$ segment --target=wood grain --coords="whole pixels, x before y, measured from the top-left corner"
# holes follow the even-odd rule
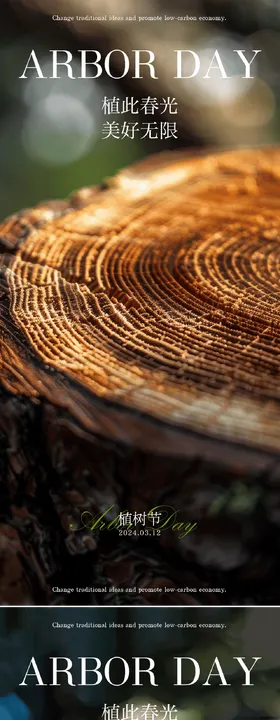
[[[9,218],[0,227],[0,473],[3,491],[3,568],[11,567],[10,554],[18,559],[13,572],[24,577],[19,590],[2,587],[2,601],[33,596],[34,602],[53,602],[50,589],[55,576],[69,583],[73,557],[86,553],[108,580],[137,582],[135,545],[117,544],[115,539],[69,536],[70,523],[77,520],[77,507],[96,513],[112,502],[116,508],[143,511],[165,501],[186,514],[185,520],[199,521],[199,533],[183,543],[167,535],[149,545],[149,558],[140,547],[142,582],[164,582],[207,585],[228,584],[230,601],[242,603],[247,593],[257,602],[279,600],[279,536],[280,364],[280,202],[279,197],[280,149],[266,148],[194,156],[178,152],[156,156],[124,171],[98,188],[86,188],[74,193],[68,201],[46,203]],[[229,510],[222,501],[219,519],[212,511],[215,498],[241,484],[259,494],[248,510]],[[76,584],[80,579],[76,564]]]
[[[6,221],[0,228],[2,237],[1,272],[3,290],[9,300],[1,306],[1,375],[3,384],[12,392],[45,398],[67,409],[85,428],[146,446],[150,441],[137,419],[144,414],[174,428],[188,429],[273,450],[280,450],[279,378],[280,324],[279,243],[279,150],[253,150],[228,153],[189,160],[180,155],[141,165],[123,172],[104,189],[81,190],[62,206],[47,205]],[[130,424],[119,427],[119,410],[129,410]]]

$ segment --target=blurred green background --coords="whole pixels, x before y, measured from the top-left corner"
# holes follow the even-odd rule
[[[116,8],[112,0],[48,0],[1,0],[0,77],[0,219],[20,209],[51,198],[63,198],[78,187],[98,183],[121,168],[148,154],[166,149],[206,147],[233,147],[274,143],[279,141],[280,131],[279,113],[280,93],[279,49],[280,45],[280,3],[276,0],[190,0],[187,4],[178,0],[132,2],[121,0]],[[129,56],[134,48],[149,48],[156,53],[159,80],[151,83],[147,77],[141,82],[125,77],[122,81],[112,80],[104,75],[97,80],[69,80],[64,73],[60,80],[40,80],[30,73],[27,80],[19,80],[31,50],[35,49],[45,70],[50,67],[50,48],[70,49],[77,59],[77,49],[95,48],[104,53],[120,46]],[[137,134],[134,140],[101,139],[102,124],[106,119],[101,112],[102,100],[105,95],[109,97],[175,96],[178,103],[178,115],[170,118],[178,122],[178,140],[139,140]],[[174,80],[174,48],[191,48],[199,53],[206,68],[215,48],[220,50],[231,79],[226,81],[214,75],[208,82],[197,76],[191,80]],[[55,22],[51,15],[81,15],[89,12],[95,16],[114,13],[124,17],[135,12],[142,15],[171,14],[225,16],[226,22],[124,22]],[[255,80],[242,80],[234,49],[263,49],[255,64],[257,71]],[[129,115],[123,115],[122,120],[130,120]],[[149,119],[159,121],[162,116]]]
[[[177,720],[241,720],[279,718],[280,706],[280,612],[279,608],[127,608],[97,608],[93,611],[87,608],[2,608],[0,614],[0,715],[1,719],[1,698],[16,694],[31,711],[34,720],[101,720],[104,703],[119,705],[119,719],[126,703],[141,707],[149,703],[159,708],[163,704],[176,705]],[[126,684],[114,687],[103,681],[98,686],[70,687],[65,684],[65,676],[61,675],[61,686],[33,687],[31,677],[26,687],[18,687],[22,681],[32,656],[36,657],[36,662],[45,682],[52,683],[50,656],[70,657],[77,669],[76,657],[100,657],[102,668],[109,657],[122,656],[131,667],[131,658],[135,656],[152,657],[155,661],[157,688],[145,682],[143,687],[133,687],[133,672]],[[176,687],[174,672],[176,656],[194,657],[200,664],[200,681],[193,685]],[[220,686],[220,677],[212,678],[209,687],[203,686],[217,656],[229,686]],[[247,666],[252,667],[254,657],[261,657],[251,675],[252,686],[244,686],[244,672],[235,660],[235,656],[244,657]],[[53,628],[52,622],[74,624],[73,629]],[[90,628],[91,622],[108,624],[106,629]],[[143,624],[162,623],[162,628],[144,628]],[[112,675],[113,682],[122,682],[123,676],[122,670],[120,676]],[[76,629],[77,623],[90,623],[88,628]],[[188,683],[192,678],[190,671],[182,680]],[[79,683],[79,674],[74,676],[74,682]],[[136,713],[134,720],[140,720],[140,713]],[[5,716],[5,720],[22,720],[18,717],[11,719]],[[113,622],[117,625],[113,628],[108,625]],[[215,624],[222,627],[206,627]],[[124,627],[129,622],[132,628]]]

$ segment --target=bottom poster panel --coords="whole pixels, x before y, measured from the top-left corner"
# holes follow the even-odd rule
[[[239,720],[273,718],[280,718],[280,608],[274,608],[131,608],[9,608],[1,606],[0,615],[0,720],[134,720]]]

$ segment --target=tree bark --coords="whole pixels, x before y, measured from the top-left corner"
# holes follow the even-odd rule
[[[67,201],[47,203],[6,220],[1,227],[0,283],[1,413],[0,457],[3,499],[2,528],[2,602],[143,602],[159,600],[158,594],[128,595],[127,587],[169,585],[175,593],[162,592],[160,602],[244,602],[253,597],[255,604],[279,601],[279,485],[280,481],[279,284],[279,149],[259,149],[192,157],[179,152],[157,156],[123,172],[99,188],[84,188]],[[116,532],[76,530],[83,510],[96,515],[108,507],[142,513],[160,504],[171,506],[188,521],[199,523],[195,531],[180,540],[173,529],[150,539],[116,537]],[[122,586],[123,593],[53,594],[51,587],[102,586]],[[226,588],[227,593],[194,592],[195,588]]]

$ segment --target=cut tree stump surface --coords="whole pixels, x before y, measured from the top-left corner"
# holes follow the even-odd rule
[[[275,450],[280,450],[280,394],[279,371],[280,335],[280,203],[279,198],[280,150],[252,150],[188,159],[178,155],[156,159],[122,172],[103,189],[86,189],[74,194],[68,203],[48,203],[9,219],[0,228],[2,237],[1,272],[3,293],[1,319],[1,375],[3,385],[12,392],[49,400],[54,405],[68,410],[82,427],[112,438],[132,442],[147,448],[154,442],[145,429],[146,416],[172,426]]]
[[[4,533],[20,533],[13,543],[22,542],[22,522],[13,518],[19,503],[19,476],[22,497],[37,497],[46,491],[50,505],[45,522],[43,507],[40,528],[50,527],[51,506],[65,531],[75,503],[98,510],[108,501],[144,508],[172,495],[173,502],[193,512],[208,511],[210,499],[201,501],[200,511],[190,500],[202,486],[214,502],[219,482],[226,487],[237,481],[247,484],[263,476],[274,488],[278,483],[280,438],[280,149],[265,148],[191,157],[183,153],[169,153],[153,157],[122,172],[99,188],[83,188],[64,202],[48,202],[7,219],[0,228],[0,336],[2,477],[10,520]],[[65,482],[76,495],[65,522]],[[38,582],[44,597],[47,570],[45,564]],[[203,464],[203,472],[192,469],[194,460]],[[122,470],[116,470],[116,458],[121,458]],[[95,478],[97,461],[102,482]],[[83,490],[84,476],[91,477]],[[237,543],[238,525],[236,530],[232,535]],[[240,564],[245,563],[244,552],[240,556]],[[54,567],[64,562],[55,558]],[[38,574],[33,560],[32,573]]]

